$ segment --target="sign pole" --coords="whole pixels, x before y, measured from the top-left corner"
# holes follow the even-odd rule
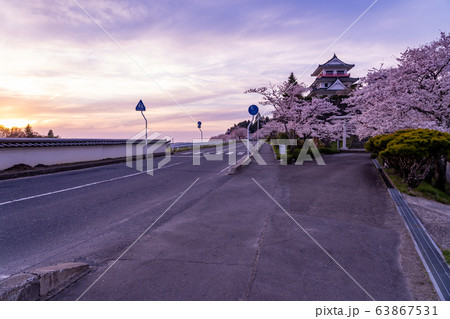
[[[147,158],[147,154],[148,140],[147,141],[148,137],[147,120],[142,110],[141,113],[145,121],[145,149],[144,147],[145,153],[145,158]]]
[[[252,115],[252,118],[247,128],[247,156],[249,159],[249,152],[250,144],[249,133],[249,129],[254,119],[254,115]]]
[[[258,114],[259,110],[257,106],[255,105],[251,105],[248,109],[249,114],[252,115],[252,118],[247,128],[247,158],[250,158],[250,152],[249,147],[250,149],[249,129],[253,121],[256,114]]]
[[[199,121],[198,120],[197,125],[201,133],[201,142],[203,142],[203,133],[201,127],[202,123],[203,122]]]
[[[140,111],[145,121],[145,144],[144,151],[145,153],[143,158],[147,158],[147,154],[148,140],[148,135],[147,120],[143,112],[146,111],[146,108],[142,100],[140,100],[137,105],[135,109],[136,111]]]

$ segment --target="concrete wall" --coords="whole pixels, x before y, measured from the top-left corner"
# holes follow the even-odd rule
[[[127,144],[120,144],[116,145],[101,145],[79,146],[30,147],[10,147],[0,148],[0,171],[21,163],[33,166],[40,164],[47,165],[63,164],[108,159],[127,157]],[[133,149],[132,155],[143,155],[143,147],[135,145],[128,145],[128,147]],[[153,153],[164,153],[167,144],[159,146]]]

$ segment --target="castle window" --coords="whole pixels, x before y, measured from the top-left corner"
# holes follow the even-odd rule
[[[343,70],[337,70],[337,75],[344,75],[345,73],[345,71]]]
[[[326,73],[326,75],[333,75],[333,71],[331,70],[327,70]]]
[[[324,83],[326,88],[329,86],[329,83]]]

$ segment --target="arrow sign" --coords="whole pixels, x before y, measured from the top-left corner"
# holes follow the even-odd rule
[[[253,116],[257,114],[258,114],[259,110],[257,106],[255,105],[251,105],[248,110],[248,112],[251,113],[249,114]]]
[[[136,111],[146,111],[146,108],[143,102],[141,101],[143,100],[140,100],[136,107]]]

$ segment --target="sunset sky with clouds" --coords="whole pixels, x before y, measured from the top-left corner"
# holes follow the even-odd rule
[[[250,104],[257,104],[259,96],[242,94],[246,89],[281,82],[292,72],[308,85],[314,81],[310,75],[317,64],[327,62],[335,53],[344,62],[356,64],[351,76],[361,77],[374,67],[395,65],[395,58],[408,47],[415,47],[438,38],[440,31],[450,31],[450,0],[380,0],[330,49],[318,58],[375,0],[282,1],[186,0],[171,1],[77,0],[120,45],[130,54],[131,58],[89,18],[73,0],[38,0],[14,1],[0,0],[0,125],[31,123],[36,131],[45,134],[50,129],[63,137],[108,138],[129,138],[143,128],[144,120],[134,109],[140,98],[146,105],[150,129],[174,137],[177,142],[200,137],[195,121],[202,120],[205,137],[222,133],[233,124],[249,118],[247,109]],[[177,105],[166,91],[182,106]],[[139,68],[132,58],[146,71]]]

